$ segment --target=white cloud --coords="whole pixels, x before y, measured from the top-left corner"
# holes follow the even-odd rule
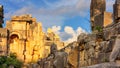
[[[72,27],[68,26],[67,25],[64,29],[65,32],[69,34],[73,34],[72,35],[75,33]]]
[[[50,29],[52,29],[52,31],[58,34],[62,40],[63,41],[67,43],[69,43],[77,40],[78,35],[80,35],[82,33],[87,33],[85,30],[80,27],[78,27],[75,31],[72,27],[68,26],[65,26],[64,31],[62,32],[60,32],[61,28],[60,26],[54,26]]]
[[[82,33],[86,33],[86,31],[80,27],[78,27],[76,31],[78,35]]]
[[[61,26],[52,26],[52,28],[51,28],[54,33],[59,34],[60,34]]]
[[[80,35],[82,33],[87,33],[85,30],[80,27],[79,27],[75,30],[73,30],[73,28],[69,26],[66,26],[65,28],[65,32],[73,36],[71,37],[64,41],[68,43],[78,40],[77,39],[78,35]]]

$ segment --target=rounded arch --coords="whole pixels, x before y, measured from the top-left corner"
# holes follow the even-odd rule
[[[11,32],[9,36],[10,38],[15,37],[19,38],[20,40],[22,37],[22,35],[18,32]]]
[[[10,39],[14,39],[15,38],[19,39],[19,36],[16,34],[12,34],[10,37]]]

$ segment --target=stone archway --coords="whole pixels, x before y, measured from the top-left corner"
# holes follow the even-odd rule
[[[14,31],[12,32],[11,32],[9,36],[11,40],[11,38],[12,36],[17,37],[20,39],[22,38],[22,36],[20,32]]]
[[[24,57],[23,52],[25,49],[24,45],[24,41],[22,40],[20,39],[22,39],[22,35],[20,33],[16,32],[12,32],[11,34],[10,32],[9,39],[9,52],[12,53],[16,54],[17,58],[22,61],[24,61]]]
[[[12,34],[12,36],[11,34],[9,38],[10,42],[9,44],[10,52],[11,53],[13,53],[18,54],[19,50],[19,36],[16,34]]]
[[[19,38],[20,37],[16,34],[12,34],[10,37],[10,43],[12,43],[16,42]]]

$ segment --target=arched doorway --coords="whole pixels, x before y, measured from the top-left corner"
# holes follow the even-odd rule
[[[19,36],[16,34],[12,34],[10,37],[10,45],[9,43],[10,47],[9,45],[10,51],[10,53],[14,53],[17,54],[19,49]]]
[[[12,43],[16,42],[19,38],[20,37],[16,34],[12,34],[10,37],[10,43]]]
[[[24,57],[23,52],[25,49],[24,44],[24,42],[25,41],[21,40],[21,36],[22,36],[20,33],[16,32],[12,32],[9,37],[9,42],[10,40],[9,45],[9,52],[12,53],[16,54],[17,58],[20,60],[24,61]]]

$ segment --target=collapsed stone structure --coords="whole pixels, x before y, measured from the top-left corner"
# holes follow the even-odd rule
[[[114,5],[114,9],[116,9],[113,14],[105,11],[105,0],[92,0],[91,3],[91,16],[92,30],[93,30],[92,34],[84,34],[84,33],[79,35],[77,41],[69,44],[65,47],[64,46],[63,50],[68,53],[68,68],[70,67],[71,68],[110,68],[110,67],[114,68],[118,68],[120,67],[119,63],[120,65],[119,49],[120,51],[119,41],[120,43],[119,36],[120,32],[119,27],[120,29],[120,24],[119,19],[120,19],[118,14],[119,14],[119,0],[116,0],[115,4]],[[116,11],[117,13],[115,13]],[[117,18],[114,18],[115,17]]]
[[[103,11],[101,11],[102,14],[97,13],[97,16],[92,16],[91,17],[92,22],[94,27],[93,29],[93,33],[91,34],[87,34],[89,35],[84,34],[84,38],[83,39],[83,35],[81,35],[77,38],[79,39],[78,42],[83,41],[83,42],[79,44],[80,46],[80,60],[81,64],[80,62],[80,67],[87,68],[110,68],[110,67],[114,68],[118,68],[120,67],[119,63],[120,65],[119,52],[120,49],[119,46],[120,48],[119,41],[120,43],[119,39],[120,29],[119,31],[120,27],[120,24],[119,19],[120,21],[119,14],[120,0],[116,0],[114,5],[113,6],[113,16],[110,15],[111,14],[105,14],[107,15],[103,14],[107,12]],[[98,28],[97,29],[95,28],[99,26],[103,28]],[[92,4],[90,5],[94,5],[93,7],[98,3],[94,3],[96,4]],[[92,0],[91,2],[95,1],[99,1],[97,0]],[[103,18],[105,18],[105,19],[106,22],[103,21]],[[103,7],[100,8],[102,9],[101,10],[105,8]],[[90,8],[92,9],[92,10],[97,8]],[[94,13],[96,11],[90,11]],[[101,0],[101,4],[102,2],[103,1],[105,0]],[[105,17],[109,18],[107,20]],[[100,7],[100,6],[97,5],[97,7]],[[93,19],[92,19],[93,17],[95,18]],[[99,8],[98,10],[100,10]],[[113,19],[111,18],[113,17]],[[111,21],[113,20],[113,22]],[[101,29],[101,31],[99,30]],[[107,25],[104,25],[105,24]],[[98,32],[95,32],[96,31]],[[96,64],[98,65],[95,65]],[[92,65],[94,66],[91,66]],[[87,66],[89,67],[86,67]]]
[[[40,22],[37,22],[35,18],[31,18],[33,17],[29,15],[23,15],[19,16],[13,16],[10,21],[7,21],[6,23],[6,27],[4,28],[0,28],[0,37],[1,35],[0,39],[2,40],[0,42],[1,46],[0,44],[1,50],[0,48],[1,52],[0,55],[7,55],[11,53],[14,53],[18,56],[16,57],[26,63],[35,62],[39,59],[41,59],[47,57],[50,52],[50,48],[51,44],[55,43],[56,44],[58,45],[59,49],[63,47],[64,45],[64,43],[60,41],[60,39],[58,35],[54,34],[50,28],[49,27],[48,32],[46,35],[42,30],[42,26]]]

